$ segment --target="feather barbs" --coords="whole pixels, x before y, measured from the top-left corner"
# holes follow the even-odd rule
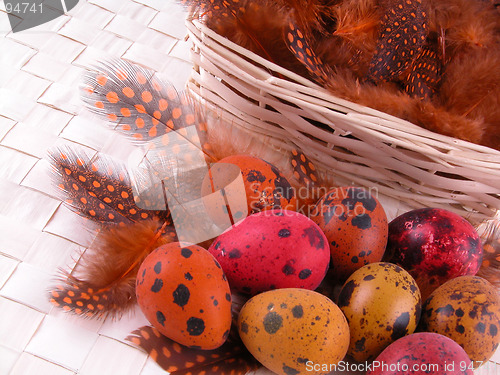
[[[53,305],[82,316],[100,318],[120,316],[136,303],[135,288],[136,275],[142,262],[151,251],[164,244],[176,241],[176,235],[174,229],[165,222],[164,223],[154,219],[122,226],[117,226],[103,229],[99,234],[92,248],[87,250],[83,255],[72,273],[62,270],[58,285],[50,293],[49,299]]]

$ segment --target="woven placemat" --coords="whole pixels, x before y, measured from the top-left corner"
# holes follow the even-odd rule
[[[56,146],[68,145],[73,148],[86,150],[90,155],[101,152],[124,160],[133,147],[122,137],[107,128],[86,111],[79,100],[78,93],[82,72],[95,62],[109,58],[123,58],[156,70],[182,90],[190,72],[190,41],[186,40],[185,10],[173,0],[80,0],[77,6],[65,15],[32,29],[12,34],[4,3],[0,1],[0,374],[20,374],[55,375],[88,374],[152,375],[165,373],[148,355],[124,340],[129,333],[147,322],[139,310],[117,321],[110,320],[100,321],[82,319],[62,312],[48,303],[47,294],[59,267],[70,268],[92,241],[96,233],[85,230],[83,220],[62,205],[50,180],[47,150]],[[500,372],[500,354],[497,353],[492,362],[479,369],[477,374],[490,375]]]

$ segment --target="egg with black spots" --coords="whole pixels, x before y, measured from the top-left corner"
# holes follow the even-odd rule
[[[366,375],[410,375],[414,374],[445,375],[473,375],[472,364],[467,354],[462,347],[448,337],[439,334],[426,332],[419,332],[400,338],[388,346],[375,360]]]
[[[183,243],[175,242],[163,245],[151,252],[145,259],[139,269],[136,281],[136,292],[138,304],[147,319],[160,333],[182,345],[203,349],[214,349],[222,345],[228,336],[231,325],[231,295],[227,279],[220,265],[209,252],[200,246]]]
[[[203,201],[207,212],[211,219],[220,227],[226,228],[225,224],[228,222],[228,215],[232,215],[233,222],[237,222],[254,213],[272,209],[279,209],[296,210],[296,198],[294,189],[278,168],[264,160],[250,155],[231,155],[220,160],[212,165],[203,181],[202,188]],[[224,188],[224,195],[219,193]]]
[[[261,293],[248,300],[241,309],[238,319],[238,328],[241,339],[248,350],[260,363],[275,373],[283,375],[298,374],[325,374],[331,371],[324,366],[335,365],[344,358],[349,344],[349,329],[346,319],[338,307],[327,297],[316,292],[303,289],[291,288],[284,288]]]
[[[388,228],[387,216],[381,204],[369,190],[358,187],[340,187],[331,190],[320,199],[312,210],[311,219],[317,223],[326,235],[330,248],[332,258],[331,267],[331,273],[339,280],[343,282],[356,270],[369,263],[379,262],[382,258],[387,244]]]
[[[254,294],[271,289],[295,287],[313,290],[317,288],[325,276],[328,269],[330,255],[326,237],[319,227],[311,220],[298,212],[285,210],[270,210],[251,215],[236,224],[219,236],[208,249],[221,265],[228,278],[232,290],[248,294]]]
[[[466,275],[475,275],[481,266],[483,251],[479,235],[471,224],[459,215],[444,209],[434,208],[423,208],[407,212],[397,217],[389,223],[389,237],[384,261],[398,264],[411,273],[417,282],[425,299],[440,285],[453,278]]]
[[[500,343],[500,296],[497,289],[490,283],[484,279],[476,276],[461,276],[448,281],[435,290],[424,303],[422,315],[421,330],[438,333],[447,336],[462,346],[476,367],[481,363],[489,360],[497,349]]]
[[[360,362],[372,360],[386,347],[396,340],[415,331],[421,312],[421,298],[419,289],[415,281],[409,273],[399,266],[389,263],[379,262],[364,266],[353,273],[343,285],[338,298],[338,305],[346,317],[350,328],[350,344],[348,352],[354,359]]]

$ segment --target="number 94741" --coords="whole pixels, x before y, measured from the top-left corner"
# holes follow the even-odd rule
[[[37,4],[33,2],[17,2],[13,3],[5,1],[4,0],[6,12],[9,13],[23,14],[32,13],[43,13],[43,4],[41,3]]]

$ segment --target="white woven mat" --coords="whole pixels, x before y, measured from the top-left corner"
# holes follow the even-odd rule
[[[85,111],[78,98],[78,88],[83,69],[96,61],[111,57],[118,57],[144,65],[162,73],[181,90],[190,71],[189,55],[190,43],[185,40],[184,11],[174,0],[80,0],[79,4],[67,14],[41,26],[15,34],[11,32],[4,4],[0,0],[0,374],[68,375],[73,374],[149,375],[166,373],[146,354],[123,340],[131,331],[147,323],[140,311],[117,322],[87,320],[66,314],[50,305],[46,295],[58,267],[70,267],[79,255],[91,242],[93,234],[81,230],[81,219],[62,205],[55,195],[48,173],[47,149],[63,144],[85,149],[91,153],[101,152],[125,159],[132,146]],[[500,365],[491,363],[476,372],[485,375],[500,374]],[[500,363],[498,351],[493,361]]]

